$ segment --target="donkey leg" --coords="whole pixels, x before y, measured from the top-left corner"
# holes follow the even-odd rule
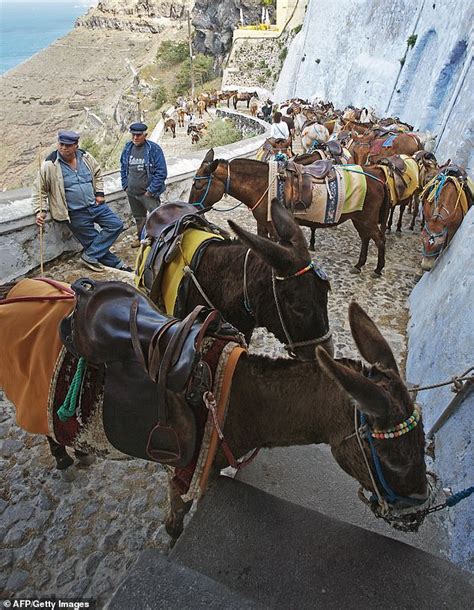
[[[418,216],[419,204],[419,200],[417,197],[413,196],[412,201],[412,219],[409,228],[410,230],[414,230],[417,214]]]
[[[311,251],[315,251],[315,228],[313,227],[310,228],[311,233],[309,246],[309,250]]]
[[[171,549],[175,544],[182,532],[184,527],[184,518],[189,511],[193,503],[192,500],[186,502],[182,500],[180,493],[172,479],[170,473],[168,476],[168,485],[169,501],[170,505],[168,514],[165,523],[165,529],[171,539],[170,545]]]
[[[386,230],[386,233],[390,233],[392,225],[394,212],[394,207],[393,205],[390,209],[390,212]]]
[[[62,478],[67,481],[72,481],[76,476],[75,468],[73,467],[74,461],[67,452],[64,446],[59,444],[48,435],[47,438],[51,452],[56,461],[56,467],[61,473]]]
[[[402,231],[402,222],[404,211],[406,207],[406,199],[405,201],[400,203],[399,216],[399,217],[396,230],[397,235],[400,236]]]
[[[385,235],[381,230],[377,228],[371,236],[377,246],[378,252],[377,266],[374,271],[374,274],[378,277],[382,276],[382,271],[385,265]]]

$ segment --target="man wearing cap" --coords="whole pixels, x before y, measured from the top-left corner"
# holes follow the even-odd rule
[[[133,271],[123,261],[109,250],[123,230],[123,223],[105,203],[102,174],[98,162],[87,152],[79,148],[79,134],[73,131],[60,130],[58,134],[57,150],[52,152],[42,164],[33,189],[33,200],[37,226],[43,226],[46,217],[44,196],[48,200],[51,217],[57,222],[67,222],[69,228],[84,248],[81,257],[83,264],[93,271],[104,272],[103,265],[127,271]],[[100,232],[95,228],[95,224],[102,228]]]
[[[136,222],[138,238],[131,247],[139,247],[142,230],[148,214],[160,205],[160,196],[165,190],[165,182],[167,175],[167,167],[163,152],[159,145],[147,139],[147,125],[138,122],[130,125],[130,131],[133,138],[125,145],[120,159],[122,188],[126,191],[132,213]]]

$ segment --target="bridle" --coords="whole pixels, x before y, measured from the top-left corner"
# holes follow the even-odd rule
[[[305,347],[313,345],[318,345],[328,340],[332,336],[332,332],[329,328],[324,334],[316,338],[303,341],[293,341],[287,326],[285,322],[276,286],[278,281],[285,281],[290,279],[300,277],[311,270],[323,280],[327,281],[327,276],[321,269],[316,267],[312,260],[310,263],[292,275],[284,277],[277,276],[272,269],[272,286],[274,299],[279,319],[280,324],[285,335],[287,343],[284,346],[290,356],[304,362],[307,361],[314,361],[316,358],[306,359],[302,359],[296,355],[295,348]],[[247,268],[248,260],[251,250],[249,249],[246,253],[244,261],[243,286],[244,302],[244,307],[246,311],[250,316],[254,317],[254,313],[251,305],[247,282]]]
[[[386,430],[379,430],[371,428],[364,413],[359,410],[356,402],[352,401],[354,405],[354,425],[355,431],[342,439],[341,444],[354,437],[356,438],[373,487],[374,493],[368,498],[365,494],[365,490],[360,486],[358,493],[358,498],[371,508],[376,517],[382,518],[396,529],[403,531],[416,531],[424,521],[425,516],[429,513],[441,488],[441,484],[438,477],[433,473],[427,472],[429,492],[425,498],[417,498],[409,496],[402,496],[393,491],[384,477],[381,461],[375,445],[374,440],[391,440],[410,432],[417,426],[421,419],[421,409],[416,403],[412,414],[401,422]],[[371,465],[364,449],[364,440],[368,445],[372,461]]]
[[[435,207],[429,220],[437,220],[447,222],[450,216],[454,215],[458,207],[462,192],[462,186],[450,176],[443,174],[438,174],[426,185],[420,195],[420,199],[426,198],[427,202],[434,201]],[[426,257],[437,257],[443,250],[446,246],[448,234],[447,223],[440,232],[431,232],[425,219],[423,230],[428,237],[428,243],[433,246],[438,238],[443,238],[438,249],[428,253],[423,242],[422,246],[422,254]],[[451,212],[443,205],[439,206],[439,198],[442,190],[448,181],[452,181],[458,192],[458,197],[453,211]],[[449,215],[443,216],[440,212],[444,210]]]
[[[195,206],[202,210],[205,209],[204,203],[209,192],[212,182],[214,176],[213,172],[209,174],[204,176],[197,176],[196,173],[193,177],[193,181],[200,180],[207,180],[206,190],[201,198],[199,202],[193,202],[191,205]],[[218,161],[227,162],[227,175],[226,180],[224,186],[224,194],[229,194],[230,190],[231,181],[230,176],[230,166],[231,162],[223,159]]]

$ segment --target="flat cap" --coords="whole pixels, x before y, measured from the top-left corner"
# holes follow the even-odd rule
[[[129,129],[132,134],[140,134],[146,132],[148,128],[146,124],[139,122],[130,125]]]
[[[59,130],[61,131],[58,131],[58,141],[59,143],[68,144],[75,144],[79,141],[80,135],[80,134],[74,131],[63,130]]]

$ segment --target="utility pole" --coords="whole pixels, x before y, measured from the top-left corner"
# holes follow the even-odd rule
[[[194,100],[195,90],[194,72],[193,55],[192,43],[191,30],[191,23],[190,12],[188,9],[187,13],[188,29],[188,39],[189,49],[190,65],[191,87],[191,96]]]

